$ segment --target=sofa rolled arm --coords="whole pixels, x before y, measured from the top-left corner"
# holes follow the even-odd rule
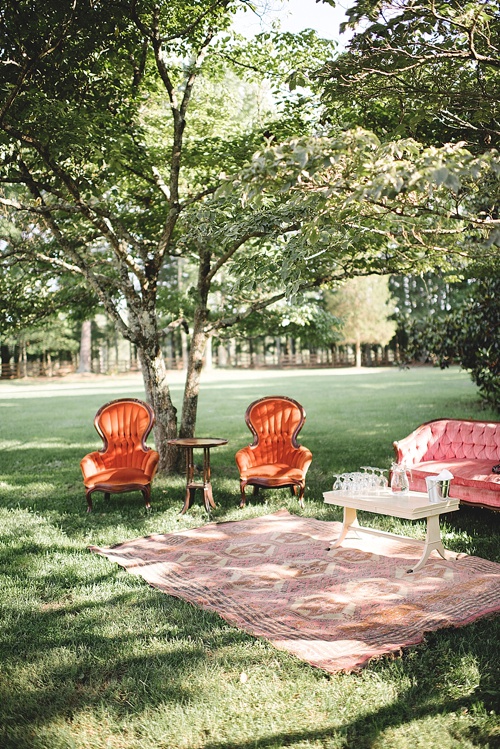
[[[433,434],[429,424],[423,424],[406,437],[398,441],[393,441],[396,463],[403,463],[409,468],[421,462],[428,451],[433,441]]]

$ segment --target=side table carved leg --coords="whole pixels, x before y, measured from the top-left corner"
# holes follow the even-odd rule
[[[193,504],[195,497],[195,488],[187,486],[184,504],[182,509],[179,514],[185,514]]]
[[[443,546],[441,538],[439,520],[438,514],[427,518],[427,524],[426,539],[423,552],[421,558],[413,569],[408,570],[408,573],[412,573],[418,571],[425,563],[433,550],[437,551],[443,559],[447,559],[446,551]]]
[[[350,529],[353,527],[355,528],[359,526],[357,518],[357,513],[356,509],[348,507],[344,507],[343,518],[343,525],[339,536],[330,548],[336,548],[340,546],[345,539]]]
[[[209,447],[204,447],[203,483],[203,491],[205,508],[209,516],[211,508],[215,509],[216,507],[213,497],[211,482],[210,459],[210,451]]]
[[[215,503],[213,499],[212,487],[210,483],[203,486],[203,490],[204,498],[204,502],[207,513],[210,515],[211,508],[215,509],[216,507]]]
[[[194,500],[195,490],[189,485],[192,484],[194,473],[194,450],[190,447],[186,447],[186,493],[183,507],[179,514],[184,514],[188,511]]]

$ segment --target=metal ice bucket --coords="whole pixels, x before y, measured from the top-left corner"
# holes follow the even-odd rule
[[[429,497],[429,501],[432,503],[436,503],[448,498],[450,485],[450,480],[441,480],[434,476],[426,477],[427,490]]]

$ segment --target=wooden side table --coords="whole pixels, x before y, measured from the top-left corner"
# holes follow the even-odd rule
[[[202,489],[205,508],[208,514],[210,514],[210,509],[215,507],[212,490],[210,464],[210,448],[227,444],[228,440],[216,438],[178,438],[168,440],[168,444],[176,445],[185,449],[186,457],[186,494],[184,504],[180,514],[184,514],[189,509],[193,503],[196,489]],[[202,481],[195,481],[194,448],[199,448],[203,449],[203,466]]]

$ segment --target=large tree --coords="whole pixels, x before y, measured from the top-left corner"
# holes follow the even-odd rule
[[[439,145],[450,142],[463,144],[474,153],[490,153],[497,159],[500,137],[500,1],[494,0],[355,0],[348,12],[346,25],[355,31],[346,52],[317,73],[325,86],[324,99],[330,121],[344,126],[354,121],[372,129],[385,141],[410,136],[427,145]],[[488,296],[488,314],[494,318],[495,294],[485,292],[485,278],[498,276],[498,262],[489,262],[471,252],[469,261],[450,268],[443,279],[443,266],[439,267],[441,278],[427,274],[398,284],[401,291],[413,290],[413,302],[399,307],[400,343],[409,350],[432,351],[442,363],[453,358],[471,371],[472,377],[493,401],[499,388],[497,353],[486,333],[484,339],[477,335],[482,326],[475,326],[464,317],[463,294],[478,296],[466,309],[483,310],[483,297]],[[498,219],[500,203],[495,175],[478,180],[469,194],[469,209],[478,216],[488,216],[494,224]],[[464,239],[474,247],[474,239],[464,231]],[[491,237],[492,243],[500,244],[497,230]],[[490,359],[490,378],[486,377],[488,355]],[[414,305],[419,298],[423,308]],[[468,335],[460,337],[465,329]],[[476,360],[470,353],[476,351]]]
[[[163,469],[171,469],[176,459],[166,440],[178,434],[177,414],[170,393],[161,347],[162,336],[178,324],[189,325],[191,345],[179,433],[184,437],[194,432],[200,373],[206,341],[216,331],[209,323],[209,296],[217,287],[225,266],[247,243],[287,231],[276,216],[264,216],[261,222],[240,219],[222,241],[210,228],[210,210],[202,206],[217,187],[221,170],[235,170],[263,140],[264,117],[254,124],[244,117],[250,98],[240,80],[239,87],[227,85],[229,68],[283,81],[288,74],[284,50],[298,61],[306,56],[324,60],[330,44],[306,35],[298,41],[289,36],[273,45],[268,39],[253,43],[251,51],[242,42],[229,46],[226,34],[236,8],[246,5],[245,0],[130,1],[121,3],[20,1],[0,9],[0,59],[2,66],[0,115],[2,204],[19,230],[3,248],[8,257],[83,277],[122,334],[136,346],[140,356],[146,391],[157,417],[155,436]],[[223,327],[285,296],[275,285],[226,316]],[[205,212],[208,230],[189,237],[190,221],[201,220]],[[300,110],[288,102],[283,112],[298,127]],[[178,288],[178,279],[186,269],[192,280],[187,289]],[[177,305],[162,303],[169,295],[180,299]],[[228,115],[235,90],[239,99],[232,104],[232,122]],[[282,136],[288,126],[281,120]]]

